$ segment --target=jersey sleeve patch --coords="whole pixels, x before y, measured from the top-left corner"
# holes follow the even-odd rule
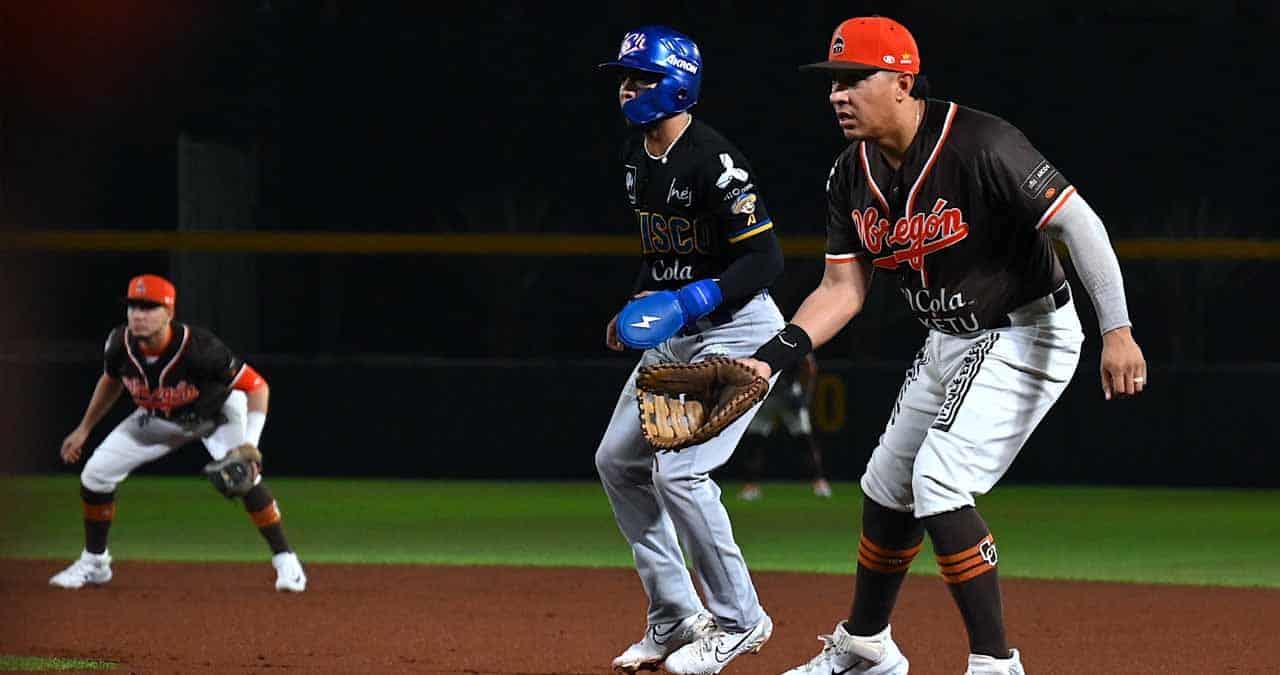
[[[1020,131],[1010,125],[1002,125],[986,151],[986,161],[981,164],[982,183],[995,204],[1001,205],[1015,220],[1030,226],[1041,227],[1047,221],[1048,213],[1066,201],[1071,185],[1065,176],[1042,155]]]
[[[736,244],[771,230],[773,223],[757,185],[753,182],[752,169],[747,159],[735,151],[731,150],[706,156],[698,166],[700,182],[708,198],[704,202],[711,212],[712,218],[717,222],[720,235],[728,244]]]
[[[1040,195],[1042,191],[1049,189],[1049,183],[1054,177],[1058,175],[1058,171],[1046,160],[1041,160],[1032,170],[1022,182],[1021,187],[1022,191],[1029,197],[1034,198]]]

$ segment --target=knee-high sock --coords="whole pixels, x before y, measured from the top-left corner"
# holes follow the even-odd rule
[[[850,634],[867,636],[879,633],[887,626],[901,587],[912,561],[921,548],[924,532],[924,525],[909,512],[894,511],[864,497],[862,522],[863,526],[859,549],[854,599],[846,629]]]
[[[266,484],[262,482],[252,488],[243,498],[246,510],[261,534],[268,544],[273,554],[291,551],[281,523],[281,513],[273,496]]]
[[[106,552],[109,530],[115,515],[115,493],[98,493],[81,486],[80,493],[82,501],[85,535],[85,550],[94,554],[100,554]]]
[[[994,541],[985,522],[974,508],[967,507],[957,510],[923,518],[936,553],[941,573],[962,615],[969,637],[971,653],[986,655],[1002,659],[1009,657],[997,569],[998,557]]]

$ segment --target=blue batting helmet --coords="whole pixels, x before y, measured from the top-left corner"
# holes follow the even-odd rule
[[[643,93],[622,106],[623,113],[634,124],[643,125],[687,110],[698,101],[703,65],[699,49],[692,39],[670,28],[662,26],[648,26],[627,33],[624,37],[616,60],[600,64],[601,69],[626,69],[642,71],[662,76],[656,87]]]

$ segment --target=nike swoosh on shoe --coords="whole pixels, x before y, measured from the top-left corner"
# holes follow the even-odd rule
[[[833,668],[831,671],[831,675],[845,675],[850,672],[855,668],[863,666],[870,666],[871,664],[863,659],[859,659],[845,669],[837,671]]]
[[[715,648],[715,657],[717,661],[722,663],[725,662],[733,656],[737,649],[738,649],[756,632],[752,629],[732,647],[723,653],[718,645]]]
[[[682,622],[675,622],[669,630],[663,633],[659,633],[656,625],[651,627],[651,631],[653,636],[653,640],[656,644],[663,645],[672,637],[680,626]]]

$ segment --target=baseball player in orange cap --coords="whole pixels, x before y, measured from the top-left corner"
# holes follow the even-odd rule
[[[806,67],[829,75],[829,101],[847,145],[827,177],[828,227],[825,276],[784,329],[746,362],[765,378],[793,367],[814,347],[830,341],[863,307],[874,270],[894,280],[913,315],[928,331],[861,480],[864,501],[853,605],[847,621],[838,622],[818,657],[789,672],[794,675],[906,675],[909,661],[890,636],[889,618],[908,569],[928,533],[944,579],[963,618],[969,637],[968,675],[1025,675],[1020,654],[1006,643],[995,539],[975,507],[975,497],[987,493],[1007,471],[1031,433],[1068,385],[1077,366],[1084,335],[1053,240],[1065,243],[1096,311],[1102,338],[1101,377],[1105,398],[1137,395],[1147,383],[1146,361],[1132,335],[1120,268],[1101,220],[1074,187],[1014,126],[997,117],[924,95],[918,79],[922,62],[914,38],[904,26],[885,17],[859,17],[842,22],[831,37],[826,60]]]
[[[66,437],[61,448],[61,459],[68,464],[78,461],[89,434],[127,388],[137,408],[102,441],[86,462],[80,477],[86,542],[81,557],[49,580],[52,586],[73,589],[110,582],[112,574],[107,546],[108,532],[115,515],[115,489],[133,470],[187,443],[200,440],[214,460],[220,460],[246,443],[257,447],[265,422],[269,393],[266,381],[210,332],[202,328],[174,321],[176,294],[173,284],[160,276],[145,274],[130,279],[125,300],[127,323],[111,331],[105,346],[105,365],[81,423]],[[298,592],[305,590],[306,576],[282,529],[280,510],[268,487],[256,472],[243,497],[244,506],[272,551],[276,590]]]

